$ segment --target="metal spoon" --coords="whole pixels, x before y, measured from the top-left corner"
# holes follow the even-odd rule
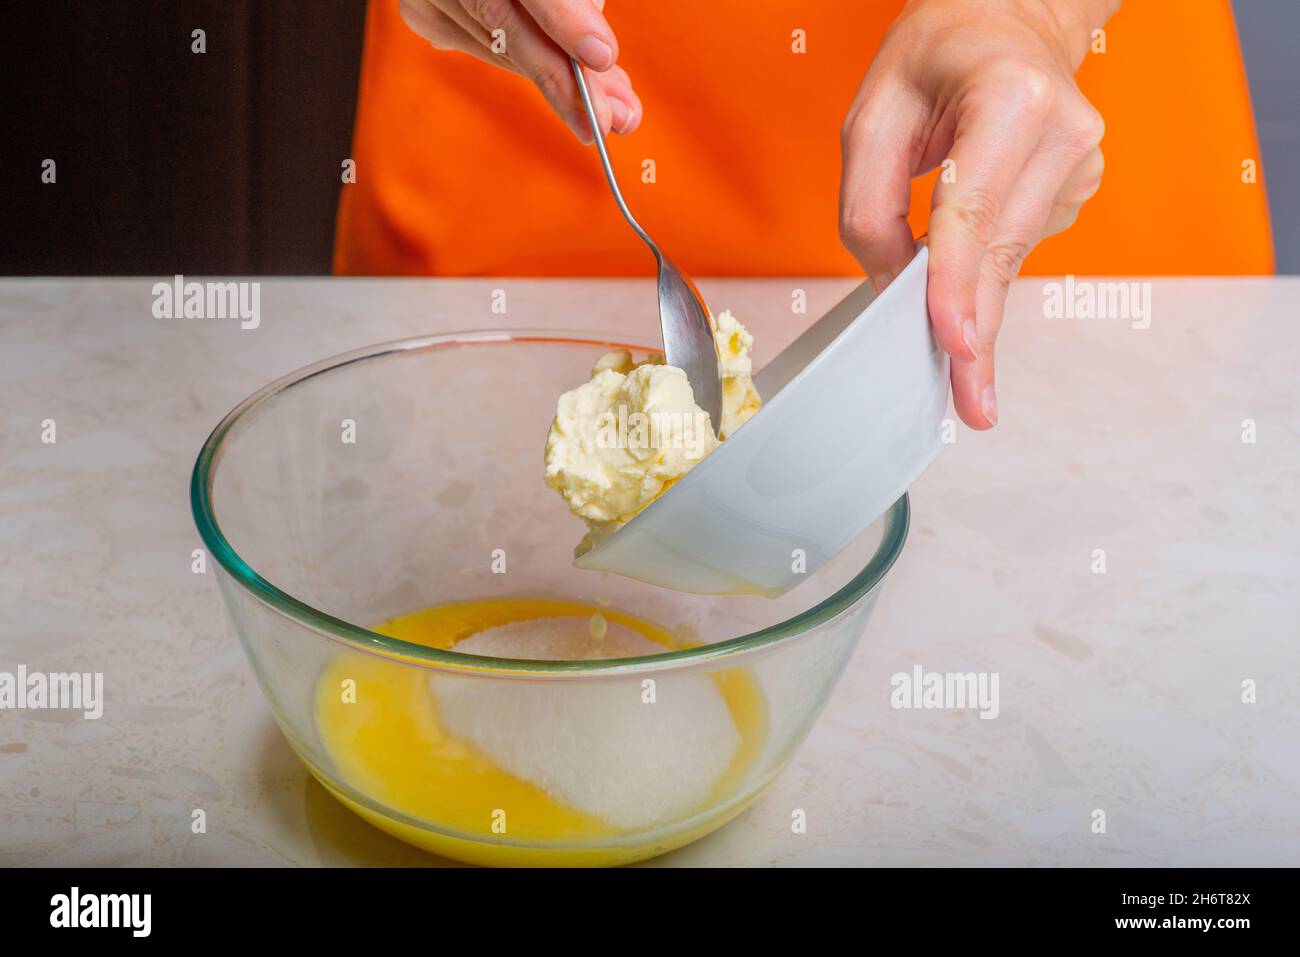
[[[623,198],[611,165],[583,71],[576,59],[570,59],[606,177],[620,211],[629,224],[655,255],[658,267],[658,300],[665,357],[668,364],[684,370],[693,391],[696,404],[708,414],[715,434],[721,425],[722,399],[717,354],[713,336],[714,325],[708,309],[691,279],[664,254],[633,216]]]

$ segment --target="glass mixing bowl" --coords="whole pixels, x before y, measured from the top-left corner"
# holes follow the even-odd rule
[[[199,454],[192,480],[192,509],[201,536],[220,567],[217,576],[230,618],[284,735],[315,777],[344,804],[378,827],[414,845],[462,861],[493,864],[622,864],[658,855],[704,835],[739,814],[786,765],[820,713],[866,625],[885,575],[901,551],[909,525],[906,495],[838,556],[782,597],[692,595],[571,567],[572,551],[586,529],[543,482],[543,444],[559,394],[586,380],[595,358],[616,347],[644,356],[648,345],[600,339],[591,332],[500,331],[433,336],[379,345],[317,363],[270,384],[238,405],[214,430]],[[495,598],[577,602],[658,624],[673,635],[673,650],[638,658],[568,661],[495,659],[462,654],[378,633],[379,623],[433,606]],[[715,775],[707,795],[687,807],[673,795],[699,792],[703,757],[727,723],[701,719],[684,735],[673,701],[697,701],[703,678],[724,695],[741,734],[724,774]],[[616,805],[615,814],[536,816],[536,806],[568,788]],[[439,704],[451,702],[479,723],[468,741],[436,727]],[[490,767],[478,733],[526,766],[528,783]],[[445,773],[449,756],[479,776],[462,780]],[[665,751],[661,737],[673,727],[680,748]],[[626,793],[638,774],[644,795]]]

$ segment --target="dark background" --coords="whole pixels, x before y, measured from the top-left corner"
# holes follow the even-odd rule
[[[364,0],[39,0],[5,5],[0,46],[0,274],[300,274],[328,273],[342,162],[350,153],[365,11]],[[57,161],[57,184],[41,183],[41,162],[48,157]],[[206,30],[206,54],[191,53],[191,31]]]
[[[329,268],[342,161],[349,155],[365,13],[365,0],[29,0],[5,5],[0,34],[0,275],[324,274]],[[1300,33],[1300,0],[1233,0],[1250,80],[1272,213],[1278,273],[1300,273],[1300,89],[1293,46]],[[41,184],[41,161],[57,161],[57,185]],[[206,30],[207,53],[191,53],[191,30]]]

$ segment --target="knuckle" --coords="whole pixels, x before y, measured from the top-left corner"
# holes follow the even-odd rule
[[[839,133],[841,148],[843,149],[848,147],[854,139],[857,122],[857,113],[855,109],[851,109],[841,124]]]
[[[500,28],[504,28],[510,20],[512,12],[510,0],[464,0],[464,6],[467,12],[489,32]]]
[[[1000,214],[1000,204],[996,196],[986,188],[973,188],[964,192],[952,208],[952,212],[957,221],[982,242],[986,239],[996,224]]]
[[[538,70],[533,77],[533,81],[548,102],[555,104],[565,101],[567,88],[568,72],[557,67],[548,66]]]
[[[1083,165],[1085,171],[1088,176],[1099,179],[1104,172],[1105,166],[1105,160],[1103,151],[1098,147],[1092,150],[1086,158]]]
[[[850,108],[840,126],[840,142],[842,148],[847,149],[863,138],[870,130],[870,118],[875,106],[873,99],[867,98],[854,103]]]
[[[1080,204],[1090,198],[1099,190],[1104,172],[1104,157],[1100,150],[1094,150],[1083,165],[1075,193],[1075,197]]]
[[[860,141],[870,137],[873,130],[888,123],[889,104],[896,102],[908,95],[906,89],[897,82],[868,75],[841,123],[840,130],[841,145],[847,147],[856,140]]]
[[[1034,117],[1043,118],[1049,113],[1056,100],[1057,80],[1053,74],[1037,64],[1022,58],[1005,56],[994,59],[985,69],[985,81],[996,93],[1004,108]]]
[[[1063,201],[1067,203],[1077,211],[1099,191],[1101,183],[1100,177],[1083,180],[1069,196],[1065,197]]]
[[[1076,222],[1082,204],[1070,203],[1056,203],[1053,208],[1046,230],[1046,235],[1054,235],[1071,227]]]
[[[1032,249],[1032,242],[1019,238],[1008,238],[990,244],[986,250],[983,262],[983,269],[986,276],[1002,286],[1008,286],[1018,273],[1021,265]]]
[[[877,217],[854,210],[846,210],[841,215],[839,222],[839,233],[842,242],[851,249],[860,249],[870,246],[881,234],[881,227]]]
[[[1068,141],[1082,152],[1091,151],[1099,145],[1104,135],[1105,129],[1104,119],[1098,111],[1089,104],[1084,104],[1067,121],[1066,134]]]

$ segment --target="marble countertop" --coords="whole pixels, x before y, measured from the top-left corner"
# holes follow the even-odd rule
[[[1048,317],[1043,279],[1016,284],[999,348],[1000,425],[989,435],[964,430],[912,490],[913,531],[847,673],[796,760],[737,822],[657,863],[669,865],[1300,865],[1300,279],[1154,280],[1147,321]],[[226,620],[212,574],[191,574],[191,550],[200,545],[189,511],[188,478],[197,449],[222,414],[261,384],[316,359],[381,340],[462,327],[600,327],[654,314],[649,281],[399,280],[263,279],[259,327],[243,330],[236,321],[155,319],[150,280],[0,280],[0,670],[104,671],[106,710],[96,722],[71,712],[0,710],[0,865],[435,865],[443,863],[381,834],[346,811],[313,782],[282,739]],[[852,287],[848,280],[702,281],[709,302],[732,310],[756,332],[762,362]],[[901,711],[888,706],[890,677],[919,663],[929,670],[998,672],[1002,713],[989,722],[970,711]],[[207,834],[191,834],[190,808],[206,808]],[[808,833],[791,833],[792,808],[805,810]],[[56,420],[57,443],[41,442],[44,420]],[[505,290],[506,315],[494,314],[495,289]],[[1093,833],[1096,809],[1106,812],[1106,833]],[[803,292],[807,315],[791,312]]]

